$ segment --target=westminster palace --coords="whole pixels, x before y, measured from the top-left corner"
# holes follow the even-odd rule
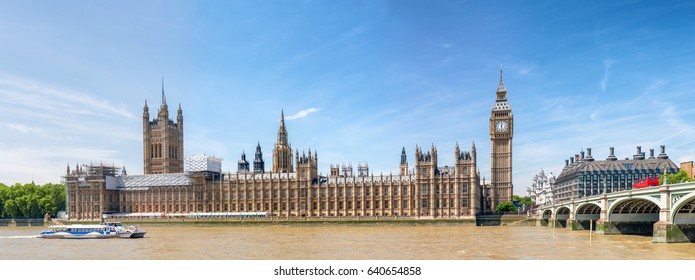
[[[266,171],[261,146],[257,144],[252,166],[243,152],[236,173],[221,172],[221,160],[213,157],[194,155],[184,159],[184,123],[182,109],[179,103],[175,122],[169,116],[167,101],[163,88],[161,104],[155,118],[150,118],[147,101],[143,109],[143,175],[127,175],[125,168],[98,164],[68,166],[64,178],[67,190],[68,216],[70,220],[97,220],[104,214],[130,214],[172,216],[205,213],[258,213],[270,217],[334,217],[389,216],[442,218],[469,217],[493,211],[498,204],[512,199],[512,151],[513,117],[500,71],[500,79],[490,117],[491,169],[490,185],[481,182],[475,143],[465,151],[455,144],[453,165],[441,166],[438,161],[438,152],[435,144],[428,147],[416,146],[411,158],[401,147],[399,175],[373,175],[366,164],[359,164],[355,173],[351,165],[331,165],[327,176],[318,175],[318,151],[293,151],[282,111],[272,155],[272,166]]]

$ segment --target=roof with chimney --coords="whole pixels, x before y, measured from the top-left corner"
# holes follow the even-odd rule
[[[678,167],[674,162],[670,160],[665,152],[665,146],[661,146],[661,152],[658,156],[654,156],[654,149],[650,150],[650,156],[646,157],[640,146],[637,146],[637,153],[631,158],[619,159],[614,156],[612,146],[610,155],[604,160],[595,160],[591,155],[591,148],[587,149],[586,157],[583,151],[566,161],[565,166],[556,180],[558,182],[575,178],[581,173],[586,174],[597,174],[607,172],[614,173],[654,173],[661,174],[666,170],[670,173],[674,173],[678,171]]]

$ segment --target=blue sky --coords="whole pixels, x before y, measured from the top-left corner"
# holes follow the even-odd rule
[[[67,163],[104,163],[125,166],[130,174],[142,174],[142,106],[147,99],[153,116],[160,102],[162,76],[171,114],[178,103],[182,103],[185,127],[185,154],[203,153],[223,158],[223,169],[234,172],[242,150],[250,156],[259,141],[268,167],[281,113],[284,108],[290,143],[301,151],[310,148],[318,152],[320,173],[326,174],[330,164],[368,162],[372,173],[397,174],[401,148],[405,146],[412,167],[415,145],[438,147],[440,165],[452,165],[454,145],[458,142],[466,151],[475,140],[481,174],[489,179],[490,168],[488,123],[498,82],[500,64],[515,119],[513,177],[516,194],[524,194],[535,172],[541,169],[558,175],[567,158],[590,146],[595,158],[606,158],[609,147],[615,147],[617,157],[631,157],[639,144],[645,152],[663,145],[676,164],[694,159],[695,36],[694,3],[687,1],[224,1],[66,1],[2,1],[0,12],[0,152],[0,182],[59,182]]]

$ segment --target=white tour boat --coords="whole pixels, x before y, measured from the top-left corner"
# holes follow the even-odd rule
[[[119,237],[124,238],[143,238],[147,231],[138,227],[137,225],[131,225],[127,227],[122,224],[123,223],[117,222],[106,222],[105,224],[109,226],[111,226],[117,229],[119,233]]]
[[[86,225],[77,224],[73,225],[62,225],[50,226],[48,230],[40,233],[40,238],[57,239],[92,239],[115,238],[119,237],[121,233],[121,229],[107,225]]]

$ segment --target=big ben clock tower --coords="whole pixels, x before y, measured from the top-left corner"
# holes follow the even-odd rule
[[[494,211],[497,205],[503,202],[512,201],[513,188],[512,179],[512,150],[513,124],[513,115],[510,106],[507,101],[507,92],[502,80],[502,70],[500,67],[500,78],[498,87],[496,91],[496,101],[491,112],[490,121],[491,159],[491,190],[489,194],[490,210]]]

